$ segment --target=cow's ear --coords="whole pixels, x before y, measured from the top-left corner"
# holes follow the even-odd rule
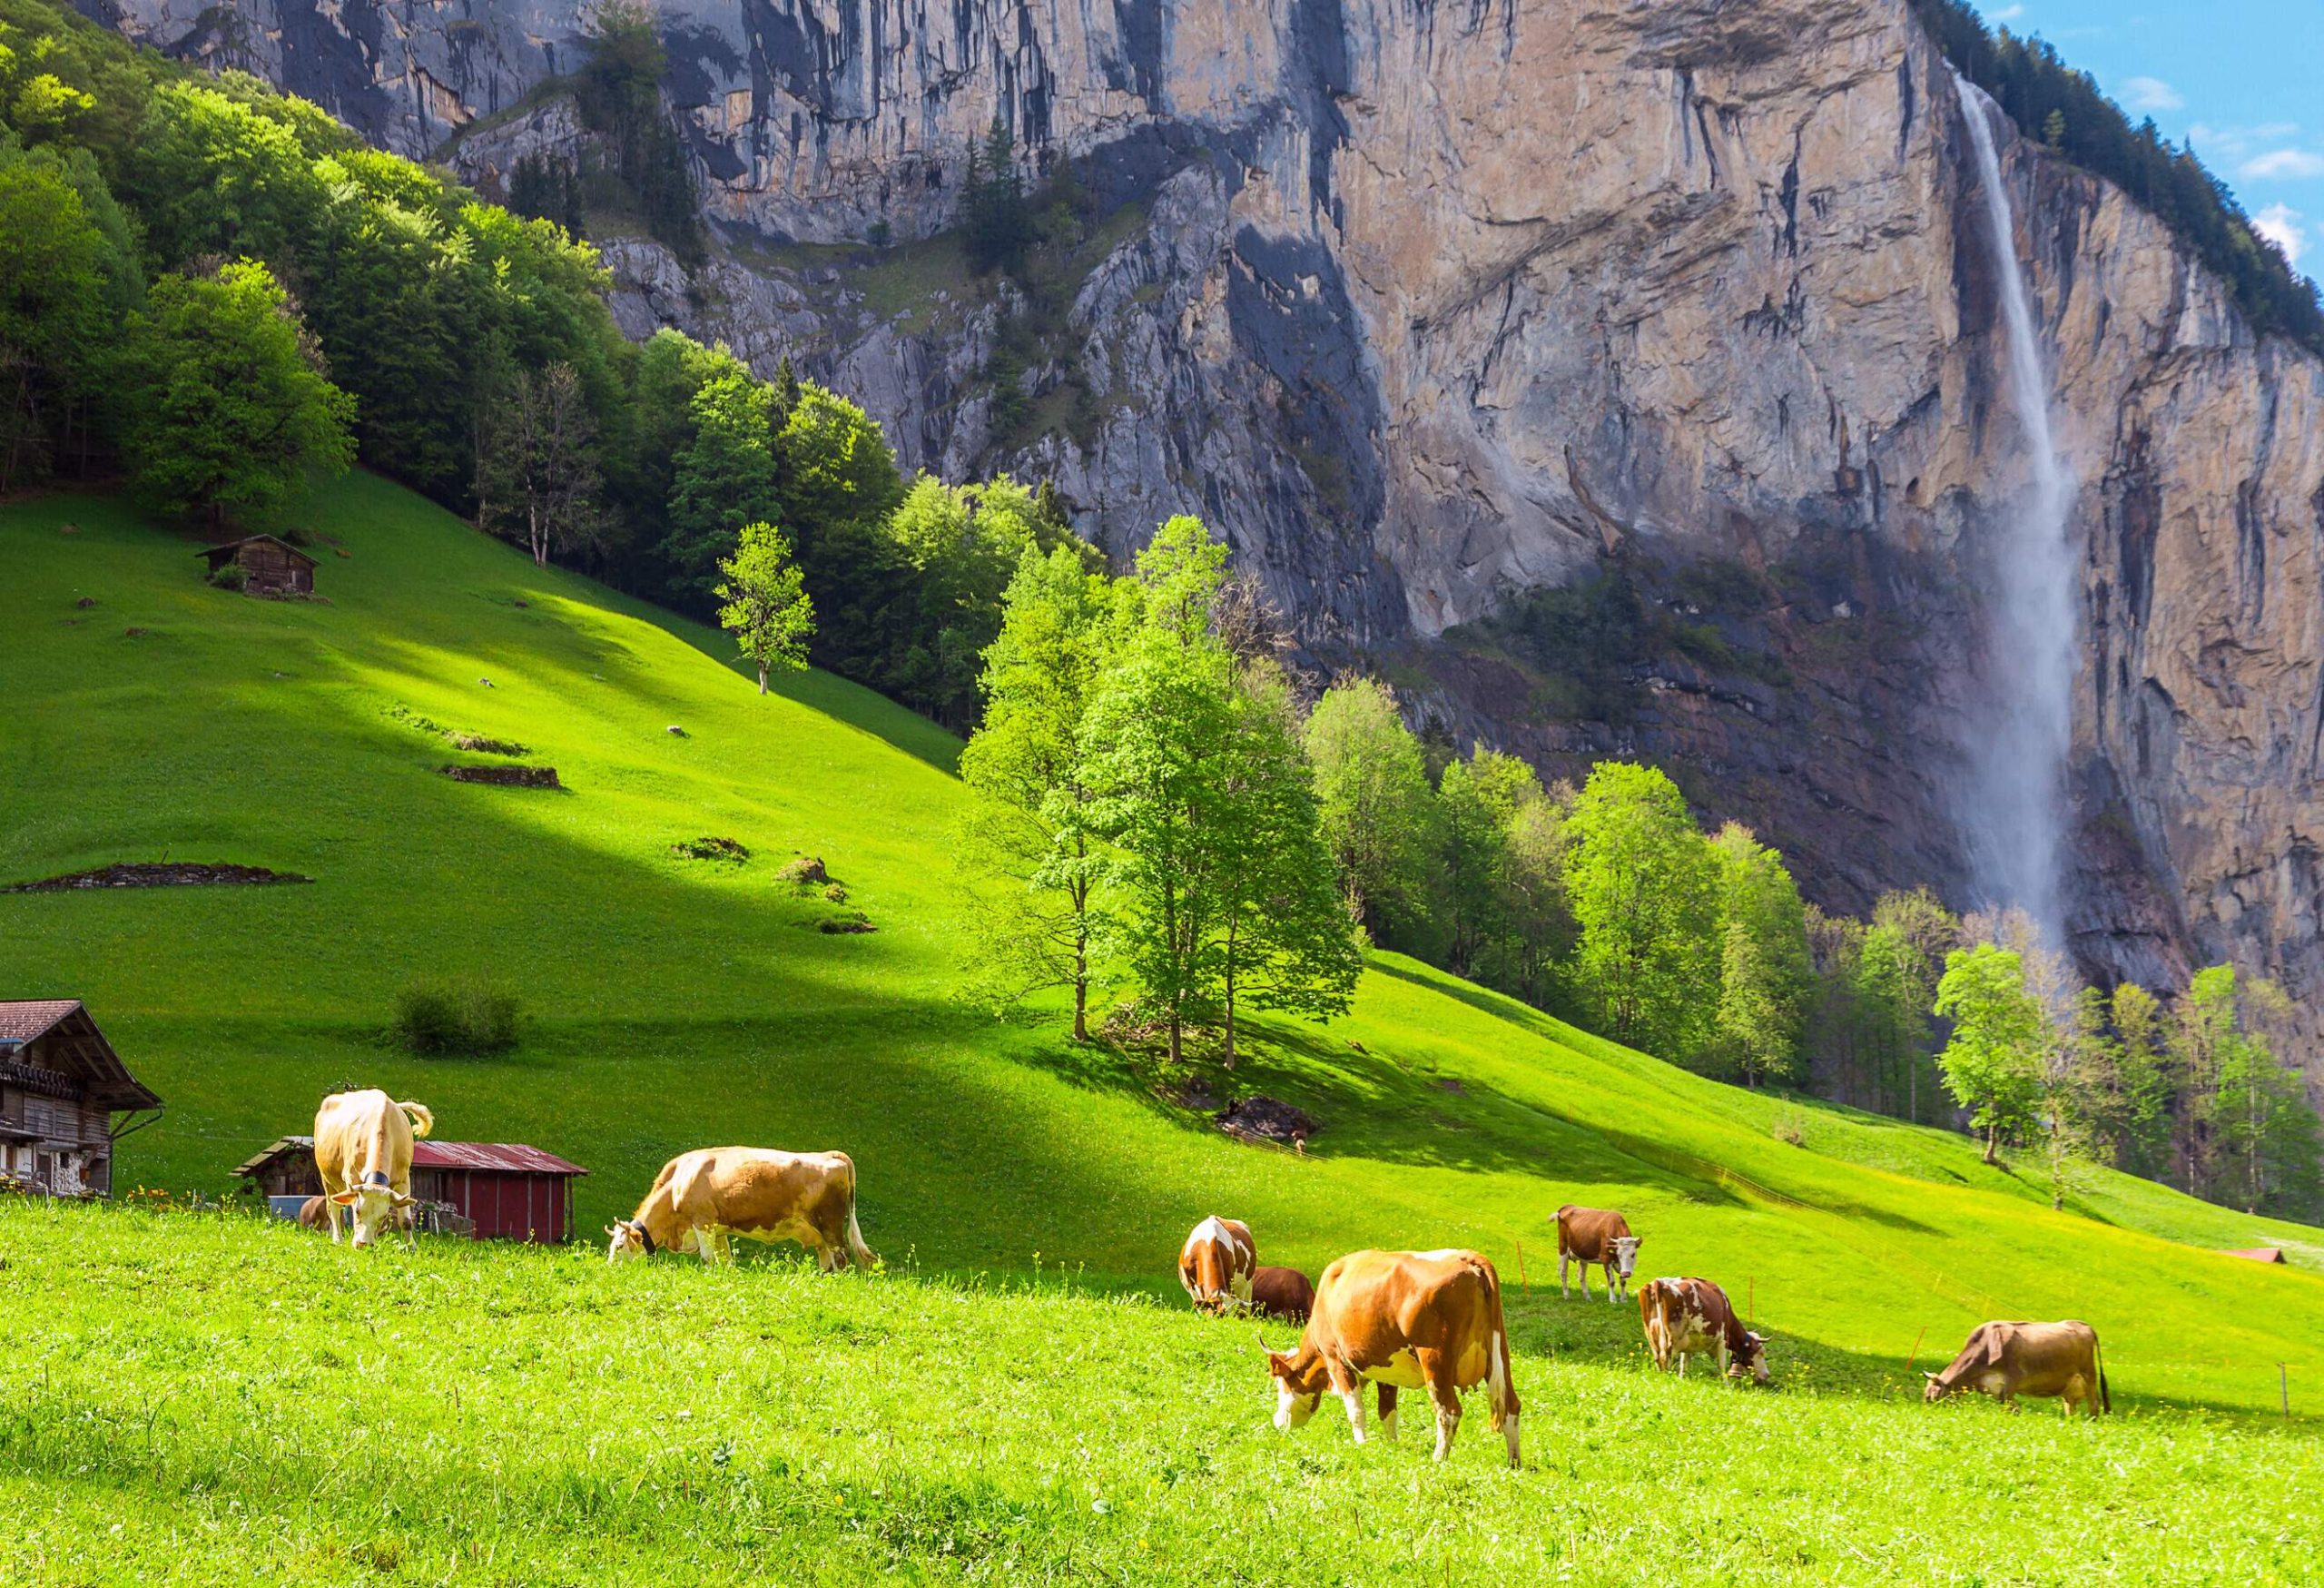
[[[2005,1341],[2000,1330],[1990,1330],[1986,1332],[1984,1355],[1986,1366],[1997,1368],[2003,1365]]]
[[[352,1190],[347,1190],[333,1195],[329,1198],[333,1204],[342,1207],[355,1206],[360,1199],[359,1193]]]

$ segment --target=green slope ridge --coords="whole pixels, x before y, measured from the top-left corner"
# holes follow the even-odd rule
[[[1925,1366],[1985,1317],[2085,1316],[2102,1330],[2119,1397],[2250,1409],[2274,1405],[2280,1360],[2324,1378],[2324,1237],[2097,1172],[2061,1216],[2032,1179],[1984,1168],[1962,1138],[1703,1081],[1396,956],[1376,956],[1354,1016],[1327,1029],[1269,1021],[1236,1083],[1305,1103],[1325,1121],[1307,1157],[1236,1147],[1051,1030],[997,1025],[957,999],[961,925],[948,880],[955,742],[894,705],[819,674],[763,700],[726,660],[725,640],[494,544],[395,487],[358,476],[311,503],[324,603],[256,602],[202,585],[190,542],[98,496],[57,496],[0,509],[0,883],[157,857],[261,864],[313,876],[313,885],[0,895],[0,996],[81,995],[169,1113],[124,1144],[119,1182],[222,1189],[231,1165],[278,1134],[303,1129],[324,1089],[358,1080],[429,1102],[448,1139],[529,1140],[585,1163],[584,1225],[625,1211],[670,1152],[718,1140],[848,1149],[860,1162],[865,1232],[891,1260],[950,1272],[1073,1266],[1102,1284],[1166,1288],[1183,1230],[1213,1209],[1250,1218],[1268,1259],[1316,1267],[1350,1247],[1476,1244],[1520,1279],[1514,1303],[1536,1348],[1629,1349],[1636,1324],[1556,1305],[1549,1215],[1563,1200],[1620,1204],[1646,1236],[1642,1269],[1718,1277],[1782,1336],[1777,1370],[1866,1392],[1897,1385],[1916,1337]],[[395,990],[412,977],[484,968],[517,984],[527,1011],[523,1046],[500,1059],[412,1060],[379,1041]],[[522,743],[566,785],[555,792],[457,784],[436,768],[473,760],[409,718]],[[844,937],[815,930],[837,907],[774,879],[793,851],[821,854],[878,932]],[[754,851],[742,868],[674,858],[672,843],[715,833]],[[2268,1270],[2201,1248],[2286,1244],[2297,1266]],[[1779,1111],[1805,1119],[1804,1148],[1775,1138]]]

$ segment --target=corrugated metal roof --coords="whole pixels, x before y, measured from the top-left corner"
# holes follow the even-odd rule
[[[80,1000],[0,1001],[0,1039],[27,1043],[40,1036],[80,1006]]]
[[[586,1169],[537,1148],[521,1144],[498,1144],[419,1140],[414,1143],[414,1167],[453,1168],[523,1173],[577,1176],[588,1173]]]
[[[588,1170],[529,1145],[475,1143],[416,1139],[412,1161],[415,1168],[458,1169],[515,1173],[585,1176]],[[236,1169],[237,1176],[249,1177],[261,1173],[270,1161],[289,1149],[311,1151],[314,1140],[310,1134],[281,1138]]]

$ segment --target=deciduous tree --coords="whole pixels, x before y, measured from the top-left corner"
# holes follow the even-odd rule
[[[759,693],[767,694],[771,668],[803,669],[807,666],[807,643],[814,629],[814,607],[784,537],[774,526],[762,522],[744,526],[739,534],[737,550],[719,564],[722,578],[714,592],[723,601],[718,616],[721,626],[735,636],[740,653],[756,666]]]

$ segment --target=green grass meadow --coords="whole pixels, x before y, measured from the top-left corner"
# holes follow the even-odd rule
[[[205,586],[190,541],[103,496],[58,495],[0,508],[0,883],[132,860],[231,861],[309,874],[311,885],[0,895],[0,997],[80,996],[168,1113],[122,1144],[116,1184],[224,1192],[233,1166],[350,1081],[427,1101],[445,1139],[528,1141],[583,1163],[582,1228],[627,1211],[671,1153],[727,1140],[852,1152],[883,1278],[816,1281],[782,1263],[608,1271],[598,1256],[456,1245],[363,1258],[245,1218],[0,1207],[1,1583],[855,1581],[880,1572],[943,1580],[1469,1581],[2304,1582],[2324,1573],[2324,1232],[2236,1214],[2121,1175],[2089,1170],[2061,1215],[2032,1166],[1987,1169],[1964,1138],[1701,1080],[1397,956],[1375,955],[1352,1016],[1325,1027],[1265,1020],[1234,1085],[1295,1100],[1324,1121],[1305,1157],[1238,1146],[1157,1095],[1139,1066],[1037,1022],[1000,1023],[960,998],[966,929],[950,880],[957,742],[871,693],[812,672],[760,698],[715,636],[494,544],[402,490],[354,476],[310,504],[322,602],[260,602]],[[1358,1452],[1332,1410],[1288,1440],[1274,1433],[1250,1325],[1204,1325],[1177,1304],[1171,1261],[1187,1227],[1214,1210],[1250,1220],[1265,1260],[1319,1267],[1354,1247],[1478,1246],[1503,1269],[1526,1401],[1527,1472],[1496,1471],[1481,1414],[1442,1473],[1420,1440]],[[1640,1271],[1715,1277],[1775,1336],[1773,1393],[1659,1381],[1642,1369],[1635,1311],[1556,1300],[1551,1212],[1567,1200],[1622,1207],[1645,1238]],[[1923,1408],[1905,1358],[1938,1366],[1984,1318],[2063,1317],[2099,1327],[2119,1416],[2093,1429],[1983,1405]],[[476,972],[514,985],[526,1009],[519,1047],[492,1059],[413,1059],[381,1040],[399,987]],[[563,791],[463,785],[437,769],[482,761],[414,722],[521,743]],[[845,903],[776,879],[796,853],[823,856]],[[751,847],[743,866],[676,858],[674,843],[714,834]],[[878,931],[832,936],[818,922],[860,909]],[[2288,1268],[2216,1254],[2282,1244]]]

